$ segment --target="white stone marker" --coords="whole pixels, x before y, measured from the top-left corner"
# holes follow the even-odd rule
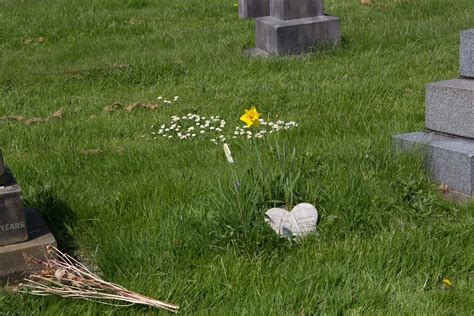
[[[273,208],[267,211],[265,220],[275,231],[278,234],[289,238],[294,237],[303,237],[314,231],[316,227],[318,219],[318,213],[316,209],[313,205],[306,203],[302,203],[295,206],[291,212],[281,208]]]

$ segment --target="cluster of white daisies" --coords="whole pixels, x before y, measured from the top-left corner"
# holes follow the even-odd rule
[[[164,124],[159,127],[158,131],[153,131],[152,133],[153,139],[157,139],[159,136],[170,139],[175,138],[182,140],[189,140],[197,137],[201,135],[213,136],[222,139],[221,134],[225,128],[226,122],[218,116],[210,116],[209,118],[190,113],[184,116],[172,116],[170,124]],[[155,127],[153,124],[152,126],[153,130]]]
[[[244,138],[248,139],[255,138],[262,138],[269,134],[275,133],[281,130],[288,130],[294,128],[299,125],[294,121],[286,122],[279,120],[275,122],[267,122],[260,118],[260,127],[256,129],[249,129],[245,127],[246,126],[242,127],[236,126],[232,138],[236,139],[237,138]]]
[[[219,116],[214,116],[206,117],[190,113],[183,116],[172,116],[171,120],[168,124],[164,124],[157,126],[152,125],[151,137],[155,140],[159,138],[185,140],[190,140],[198,138],[208,138],[212,142],[216,144],[221,143],[225,143],[229,138],[236,139],[242,139],[263,138],[268,135],[274,133],[284,130],[291,130],[299,125],[293,121],[287,122],[280,120],[273,122],[268,122],[261,118],[259,127],[246,128],[246,126],[236,126],[232,134],[226,133],[226,121]]]

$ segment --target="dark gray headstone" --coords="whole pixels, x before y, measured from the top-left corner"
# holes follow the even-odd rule
[[[270,0],[238,0],[238,10],[240,18],[245,19],[252,18],[256,18],[270,15]]]
[[[461,76],[470,78],[474,78],[474,29],[470,29],[465,31],[461,33],[461,44],[460,49],[461,53],[460,68]]]
[[[434,131],[463,137],[474,138],[474,79],[456,79],[432,83],[426,86],[426,100],[425,123],[427,128]]]
[[[16,184],[14,179],[7,168],[5,171],[6,178],[6,182],[4,186],[0,187],[0,246],[26,241],[28,237],[23,206],[22,196],[20,187]]]
[[[0,283],[24,276],[38,267],[30,266],[23,256],[27,255],[39,259],[45,259],[46,253],[46,247],[50,245],[56,246],[56,242],[54,237],[37,211],[33,209],[24,209],[21,189],[10,170],[4,166],[2,156],[0,151],[0,170],[3,177],[3,183],[0,187]]]
[[[270,3],[270,15],[282,20],[288,20],[319,16],[324,14],[324,6],[322,0],[272,0]]]

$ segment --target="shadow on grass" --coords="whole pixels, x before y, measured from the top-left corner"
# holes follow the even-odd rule
[[[33,199],[31,205],[39,210],[40,213],[47,223],[58,243],[58,248],[64,252],[70,252],[76,249],[76,245],[70,232],[70,228],[75,226],[77,221],[77,217],[69,205],[55,195],[53,190],[50,188],[43,188]]]

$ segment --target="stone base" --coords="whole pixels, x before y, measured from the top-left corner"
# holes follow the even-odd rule
[[[474,139],[474,79],[456,79],[431,83],[426,86],[426,109],[425,113],[426,128],[433,131],[457,136],[470,138]]]
[[[270,0],[238,0],[238,7],[239,17],[243,19],[256,18],[270,15]]]
[[[25,209],[25,214],[29,237],[27,241],[19,243],[0,247],[0,279],[1,281],[18,279],[34,271],[35,267],[28,266],[24,259],[24,255],[31,256],[40,259],[45,259],[45,247],[49,245],[56,246],[56,240],[39,214],[36,209]]]
[[[315,46],[331,45],[332,46],[336,44],[340,41],[340,20],[335,17],[322,15],[320,16],[290,20],[281,20],[272,16],[268,16],[256,19],[256,47],[265,51],[273,55],[279,55],[298,54],[303,53]]]
[[[253,48],[245,50],[245,54],[249,57],[257,57],[266,58],[271,56],[270,54],[265,51],[258,48]]]
[[[393,136],[394,148],[397,150],[419,153],[425,160],[426,167],[429,169],[434,180],[447,185],[452,190],[474,198],[474,140],[449,136],[428,132],[417,132]]]

